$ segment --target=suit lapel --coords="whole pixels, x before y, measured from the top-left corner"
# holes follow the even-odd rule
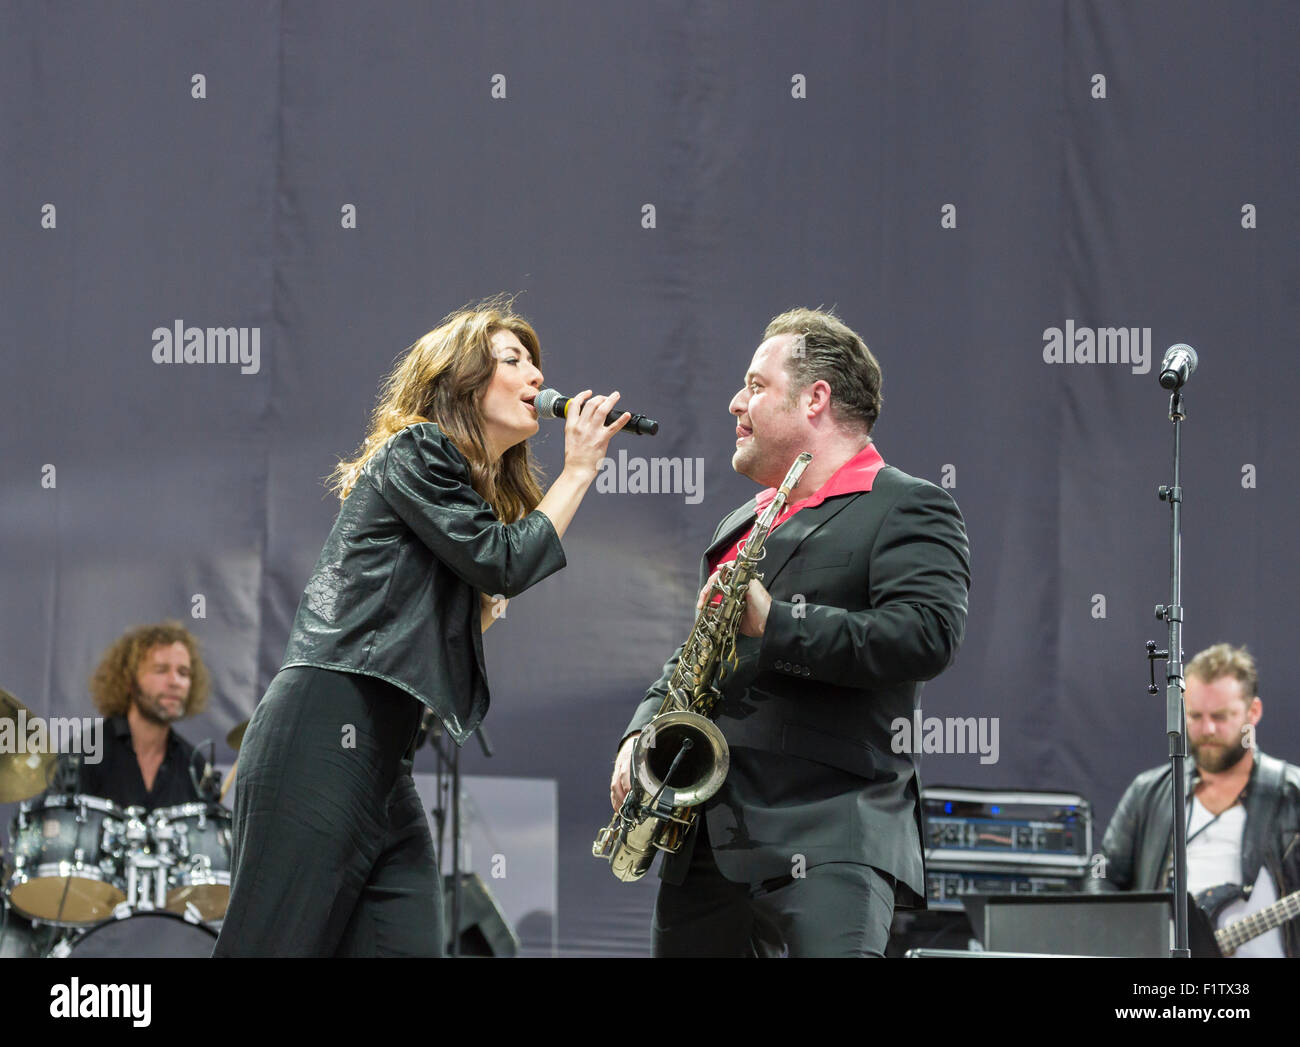
[[[738,539],[741,529],[755,521],[755,499],[751,499],[748,503],[735,510],[721,523],[714,539],[703,555],[701,562],[701,571],[700,580],[701,588],[709,575],[708,567],[711,557],[720,551],[724,551]]]
[[[848,496],[839,496],[831,498],[817,506],[801,509],[771,533],[765,545],[765,555],[760,566],[764,587],[770,589],[775,580],[790,559],[804,541],[848,506],[868,492],[861,492]]]
[[[784,522],[770,534],[765,546],[765,554],[761,566],[765,587],[769,588],[779,573],[805,540],[854,501],[868,492],[862,492],[849,496],[839,496],[831,498],[817,506],[802,509]],[[729,548],[756,519],[755,500],[751,501],[728,516],[720,525],[717,536],[706,551],[701,563],[701,587],[708,576],[708,566],[711,557]]]

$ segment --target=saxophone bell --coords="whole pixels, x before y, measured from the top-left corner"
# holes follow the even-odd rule
[[[696,815],[693,809],[716,793],[725,780],[729,767],[729,748],[719,728],[704,715],[682,710],[659,713],[633,742],[631,789],[608,826],[600,831],[592,848],[594,856],[610,860],[612,874],[624,882],[633,882],[646,875],[658,850],[677,852]]]
[[[720,729],[706,717],[690,711],[675,711],[658,715],[635,740],[632,757],[632,772],[647,801],[659,809],[697,806],[712,797],[725,781],[729,767],[729,747]],[[682,756],[683,741],[692,743],[687,752]]]

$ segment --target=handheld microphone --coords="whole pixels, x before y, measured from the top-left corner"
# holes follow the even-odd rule
[[[564,418],[572,399],[551,388],[543,388],[536,396],[534,401],[539,417],[554,418]],[[659,422],[634,413],[622,431],[638,435],[656,435],[659,428]],[[607,414],[604,425],[612,425],[625,411],[620,408]]]
[[[1196,370],[1198,359],[1196,352],[1191,346],[1181,343],[1168,347],[1162,362],[1162,368],[1159,378],[1159,384],[1170,391],[1181,388]]]

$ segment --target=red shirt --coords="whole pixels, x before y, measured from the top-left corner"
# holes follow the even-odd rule
[[[801,509],[819,505],[828,498],[851,493],[870,492],[877,473],[886,465],[872,442],[843,465],[814,493],[794,503],[787,503],[773,525],[772,532]],[[753,526],[717,559],[710,558],[710,572],[715,571],[719,565],[736,559],[740,545],[753,531]],[[755,508],[756,517],[762,513],[776,497],[777,488],[767,488],[757,496]]]

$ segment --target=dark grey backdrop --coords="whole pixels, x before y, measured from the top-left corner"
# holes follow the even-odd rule
[[[1298,759],[1291,607],[1295,554],[1296,108],[1300,9],[1292,3],[687,3],[0,3],[0,427],[0,540],[3,544],[0,683],[47,716],[87,712],[86,678],[101,649],[130,624],[179,616],[200,636],[215,676],[215,702],[187,736],[220,736],[249,714],[279,663],[293,611],[335,510],[320,481],[360,440],[379,377],[404,347],[467,299],[510,290],[540,331],[548,385],[623,390],[626,404],[663,420],[656,441],[619,440],[631,454],[704,458],[704,496],[591,493],[565,542],[571,566],[518,600],[487,638],[495,761],[466,748],[468,771],[559,780],[561,951],[644,953],[654,883],[622,887],[587,852],[607,816],[607,762],[627,714],[689,625],[698,554],[718,518],[753,491],[728,469],[733,425],[725,410],[769,316],[794,304],[834,304],[883,361],[886,404],[876,440],[888,462],[951,486],[969,522],[975,567],[970,624],[958,665],[924,691],[925,714],[999,717],[1001,758],[925,757],[927,782],[1079,789],[1095,802],[1102,827],[1131,776],[1165,758],[1162,700],[1146,697],[1142,641],[1163,636],[1151,608],[1166,595],[1168,512],[1153,494],[1170,473],[1171,428],[1154,370],[1166,345],[1188,340],[1201,352],[1186,431],[1186,651],[1223,639],[1248,643],[1261,660],[1265,749]],[[259,329],[261,368],[154,364],[152,330],[176,323]],[[1044,329],[1149,327],[1153,368],[1044,362]],[[561,465],[561,432],[545,429],[535,443],[552,476]],[[206,619],[191,618],[193,595],[206,597]]]

